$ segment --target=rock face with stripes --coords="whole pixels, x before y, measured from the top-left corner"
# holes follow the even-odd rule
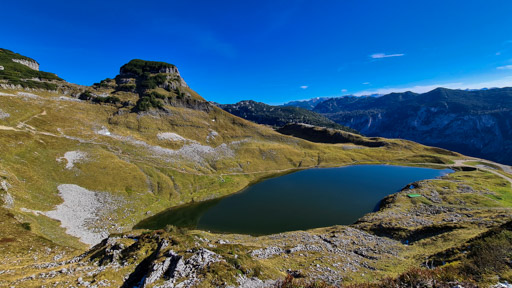
[[[12,59],[13,62],[16,62],[26,66],[34,70],[39,71],[39,63],[38,63],[35,61],[31,61],[23,59]],[[2,68],[1,70],[3,70],[3,66]]]
[[[318,104],[313,110],[338,123],[354,129],[367,136],[374,136],[405,139],[458,152],[466,155],[478,157],[506,164],[512,164],[512,87],[472,91],[438,88],[426,93],[420,94],[409,92],[388,94],[380,97],[348,97],[332,98]]]

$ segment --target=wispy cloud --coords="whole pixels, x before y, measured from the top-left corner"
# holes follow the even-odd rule
[[[341,89],[342,94],[343,93],[345,93],[349,90],[345,89]]]
[[[365,85],[369,85],[372,83],[368,82],[364,82],[361,84]]]
[[[402,53],[393,54],[377,53],[375,53],[369,56],[369,57],[373,59],[378,59],[394,57],[400,57],[406,55]]]
[[[512,65],[503,65],[505,66],[500,66],[495,69],[502,70],[512,70]]]
[[[495,55],[498,56],[508,53],[511,49],[512,40],[507,40],[503,42],[501,46],[501,49],[496,52]]]
[[[299,87],[302,89],[306,89],[309,87],[305,85],[304,85]]]
[[[376,94],[388,94],[394,92],[402,92],[411,91],[417,93],[424,93],[432,90],[436,88],[441,87],[452,89],[472,89],[491,88],[512,87],[512,76],[490,81],[475,82],[463,83],[465,82],[442,83],[438,83],[430,85],[420,85],[405,87],[394,87],[384,88],[372,90],[368,90],[360,91],[353,95],[357,96]]]
[[[203,49],[211,50],[225,57],[232,59],[236,58],[238,54],[234,46],[230,43],[221,39],[211,31],[203,31],[202,34],[197,35],[195,39]]]

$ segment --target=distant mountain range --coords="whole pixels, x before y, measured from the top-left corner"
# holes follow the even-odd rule
[[[310,110],[313,110],[316,105],[327,100],[332,99],[332,97],[317,97],[308,100],[304,100],[292,101],[285,103],[280,106],[291,106],[298,107]]]
[[[476,90],[455,90],[443,88],[438,88],[422,94],[412,92],[394,93],[385,95],[347,96],[333,98],[323,97],[300,101],[292,101],[279,106],[274,106],[252,101],[243,101],[236,104],[219,105],[225,110],[233,114],[257,123],[280,127],[290,123],[302,123],[348,131],[359,131],[362,135],[407,139],[427,145],[435,146],[459,152],[468,155],[487,159],[507,164],[512,164],[512,88],[488,88]]]
[[[282,106],[291,106],[298,107],[310,110],[313,110],[318,104],[328,100],[333,99],[348,97],[356,97],[352,95],[344,95],[346,96],[336,97],[318,97],[305,100],[300,100],[287,102],[281,105]],[[384,96],[381,94],[373,94],[369,95],[357,96],[358,97],[379,97]]]
[[[474,90],[454,90],[442,88],[438,88],[429,92],[421,94],[410,92],[388,94],[380,97],[349,97],[331,98],[317,104],[312,110],[340,124],[353,128],[368,136],[379,136],[391,138],[402,138],[428,145],[437,146],[473,156],[480,157],[508,164],[512,164],[512,88],[501,88]]]
[[[355,130],[339,124],[319,114],[300,107],[286,106],[273,106],[263,103],[250,100],[242,101],[235,104],[217,104],[219,107],[232,114],[251,121],[261,124],[269,125],[276,128],[285,126],[286,124],[297,123],[302,123],[329,128],[358,133]]]

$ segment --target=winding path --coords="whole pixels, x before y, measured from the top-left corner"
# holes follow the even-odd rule
[[[464,163],[468,162],[471,162],[476,161],[489,164],[492,165],[497,166],[503,170],[505,172],[509,174],[512,174],[512,167],[510,166],[497,163],[482,159],[475,158],[473,159],[462,159],[454,160],[455,164],[450,165],[450,166],[459,167],[471,167],[475,168],[475,167],[475,166],[470,165]],[[512,184],[512,178],[511,178],[496,171],[495,169],[482,167],[476,167],[481,170],[492,173],[510,182],[511,186]]]

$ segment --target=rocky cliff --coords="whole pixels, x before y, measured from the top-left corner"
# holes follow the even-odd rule
[[[39,62],[38,64],[35,60],[19,59],[12,59],[13,62],[19,63],[28,67],[36,71],[39,71]]]
[[[158,87],[169,90],[181,87],[183,88],[188,87],[186,83],[181,76],[178,69],[175,65],[163,62],[150,61],[146,61],[138,59],[134,59],[120,68],[120,74],[116,78],[117,84],[135,83],[143,77],[142,81],[151,79],[151,74],[153,78],[159,77],[158,83],[155,82]]]
[[[410,92],[400,93],[394,93],[377,98],[367,97],[347,97],[330,99],[317,105],[314,110],[336,122],[350,127],[359,131],[365,135],[407,139],[428,145],[437,146],[473,156],[480,157],[508,164],[512,163],[512,88],[493,89],[478,91],[467,91],[438,88],[427,93],[419,94]]]

